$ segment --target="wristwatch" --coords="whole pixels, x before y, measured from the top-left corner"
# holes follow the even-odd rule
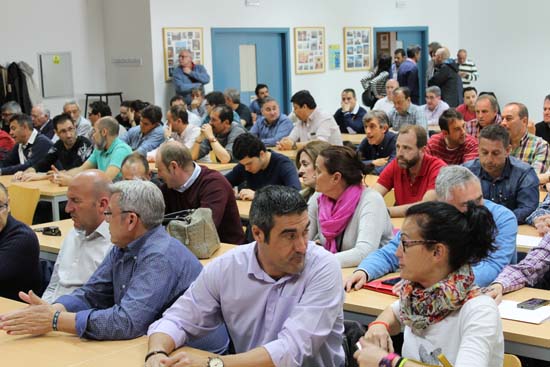
[[[205,367],[224,367],[224,364],[222,359],[218,357],[209,357],[208,360],[207,366]]]
[[[378,366],[381,367],[392,367],[392,362],[397,358],[399,358],[399,355],[395,353],[390,353],[388,354],[380,360]]]

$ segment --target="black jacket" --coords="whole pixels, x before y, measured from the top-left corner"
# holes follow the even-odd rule
[[[462,80],[458,73],[458,65],[453,59],[448,61],[437,66],[433,77],[428,82],[428,86],[438,86],[441,90],[441,98],[452,107],[456,107],[460,104],[460,100],[462,95]]]

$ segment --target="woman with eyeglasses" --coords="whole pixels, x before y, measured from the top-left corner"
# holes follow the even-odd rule
[[[335,254],[342,267],[351,267],[356,266],[371,252],[386,244],[392,237],[392,231],[393,227],[383,198],[379,193],[372,189],[364,187],[362,183],[363,178],[368,169],[361,161],[356,151],[348,147],[340,146],[331,146],[320,152],[316,159],[316,192],[308,203],[308,210],[310,221],[310,227],[309,236],[311,240],[316,240],[329,251]]]
[[[449,204],[441,202],[428,202],[409,207],[402,228],[401,244],[396,251],[400,266],[401,281],[395,288],[400,298],[390,306],[371,324],[361,341],[362,349],[355,354],[361,367],[391,366],[406,367],[423,365],[414,361],[435,365],[461,367],[502,366],[504,350],[502,327],[498,309],[493,299],[482,293],[481,289],[474,285],[474,276],[471,265],[485,258],[494,248],[493,243],[496,227],[491,214],[485,207],[469,203],[467,212],[462,213]],[[390,335],[398,334],[404,326],[404,342],[401,356],[394,354]]]

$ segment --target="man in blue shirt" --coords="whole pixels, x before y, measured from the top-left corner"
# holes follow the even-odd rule
[[[135,338],[145,334],[150,324],[155,320],[181,295],[186,291],[202,270],[200,262],[188,249],[177,240],[169,236],[162,226],[165,205],[161,191],[153,183],[139,180],[120,181],[110,187],[111,198],[105,215],[114,247],[90,278],[87,283],[70,294],[59,297],[51,306],[31,292],[18,295],[31,306],[0,316],[0,329],[7,331],[9,335],[42,334],[55,330],[75,334],[84,338],[100,340],[115,340]],[[228,344],[228,336],[223,325],[201,339],[194,339],[193,346],[212,351],[224,352]]]
[[[436,182],[436,189],[437,199],[451,204],[461,211],[466,211],[469,200],[479,205],[485,205],[492,214],[497,227],[497,232],[494,243],[496,250],[487,258],[473,266],[476,284],[481,287],[489,285],[493,281],[506,265],[517,262],[516,245],[516,239],[518,227],[514,214],[508,209],[483,198],[479,179],[465,167],[453,165],[444,167],[440,170]],[[399,231],[394,238],[385,246],[370,254],[363,260],[353,274],[348,279],[345,284],[346,291],[357,290],[361,289],[366,282],[380,277],[388,273],[398,271],[399,263],[395,253],[401,242],[401,234]]]
[[[131,147],[133,151],[138,151],[140,154],[145,155],[149,152],[157,148],[165,140],[164,133],[164,129],[162,123],[162,111],[160,107],[153,105],[149,105],[141,111],[141,120],[139,126],[132,127],[121,139]]]
[[[380,174],[390,161],[394,159],[396,155],[396,148],[397,134],[389,130],[390,122],[385,112],[380,110],[372,110],[367,113],[363,119],[364,128],[366,133],[366,137],[360,144],[357,150],[363,163],[374,166],[374,174]]]
[[[250,130],[250,133],[256,136],[268,147],[274,147],[278,141],[289,135],[294,126],[287,115],[281,113],[277,101],[273,98],[269,96],[261,100],[261,114],[257,119],[255,123]]]
[[[418,105],[419,103],[419,79],[418,68],[417,63],[419,62],[421,55],[421,48],[417,45],[412,45],[407,48],[407,59],[399,65],[398,73],[397,78],[400,86],[404,87],[408,87],[410,91],[410,97],[413,104]]]
[[[341,94],[341,107],[335,112],[334,117],[339,127],[341,133],[361,134],[365,133],[363,125],[363,117],[367,111],[357,103],[356,95],[354,89],[349,88],[343,90]]]
[[[269,89],[266,84],[258,83],[255,89],[255,94],[257,98],[250,103],[249,108],[252,114],[253,121],[256,122],[257,118],[262,116],[260,101],[261,101],[267,97],[269,97]]]
[[[191,93],[193,88],[200,88],[204,95],[204,85],[210,83],[210,77],[204,66],[193,63],[192,54],[190,50],[181,50],[179,54],[179,66],[174,68],[172,78],[176,94],[183,96],[188,106],[192,101],[192,97]]]
[[[233,147],[233,157],[240,162],[225,176],[232,186],[238,186],[245,183],[238,194],[238,198],[242,200],[253,200],[256,190],[267,185],[278,185],[295,188],[300,191],[301,185],[298,176],[296,167],[292,161],[287,157],[281,154],[275,152],[267,151],[265,146],[258,138],[248,133],[239,135],[235,140]]]
[[[491,125],[481,130],[479,138],[479,158],[467,162],[462,164],[480,179],[484,198],[504,206],[513,211],[519,224],[525,223],[527,217],[537,208],[539,200],[539,180],[532,166],[516,158],[509,155],[511,148],[509,135],[506,129],[500,125]]]

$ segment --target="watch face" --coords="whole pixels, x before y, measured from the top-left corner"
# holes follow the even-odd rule
[[[208,363],[208,367],[224,367],[224,365],[223,361],[219,358],[215,357],[217,358],[210,358]]]

